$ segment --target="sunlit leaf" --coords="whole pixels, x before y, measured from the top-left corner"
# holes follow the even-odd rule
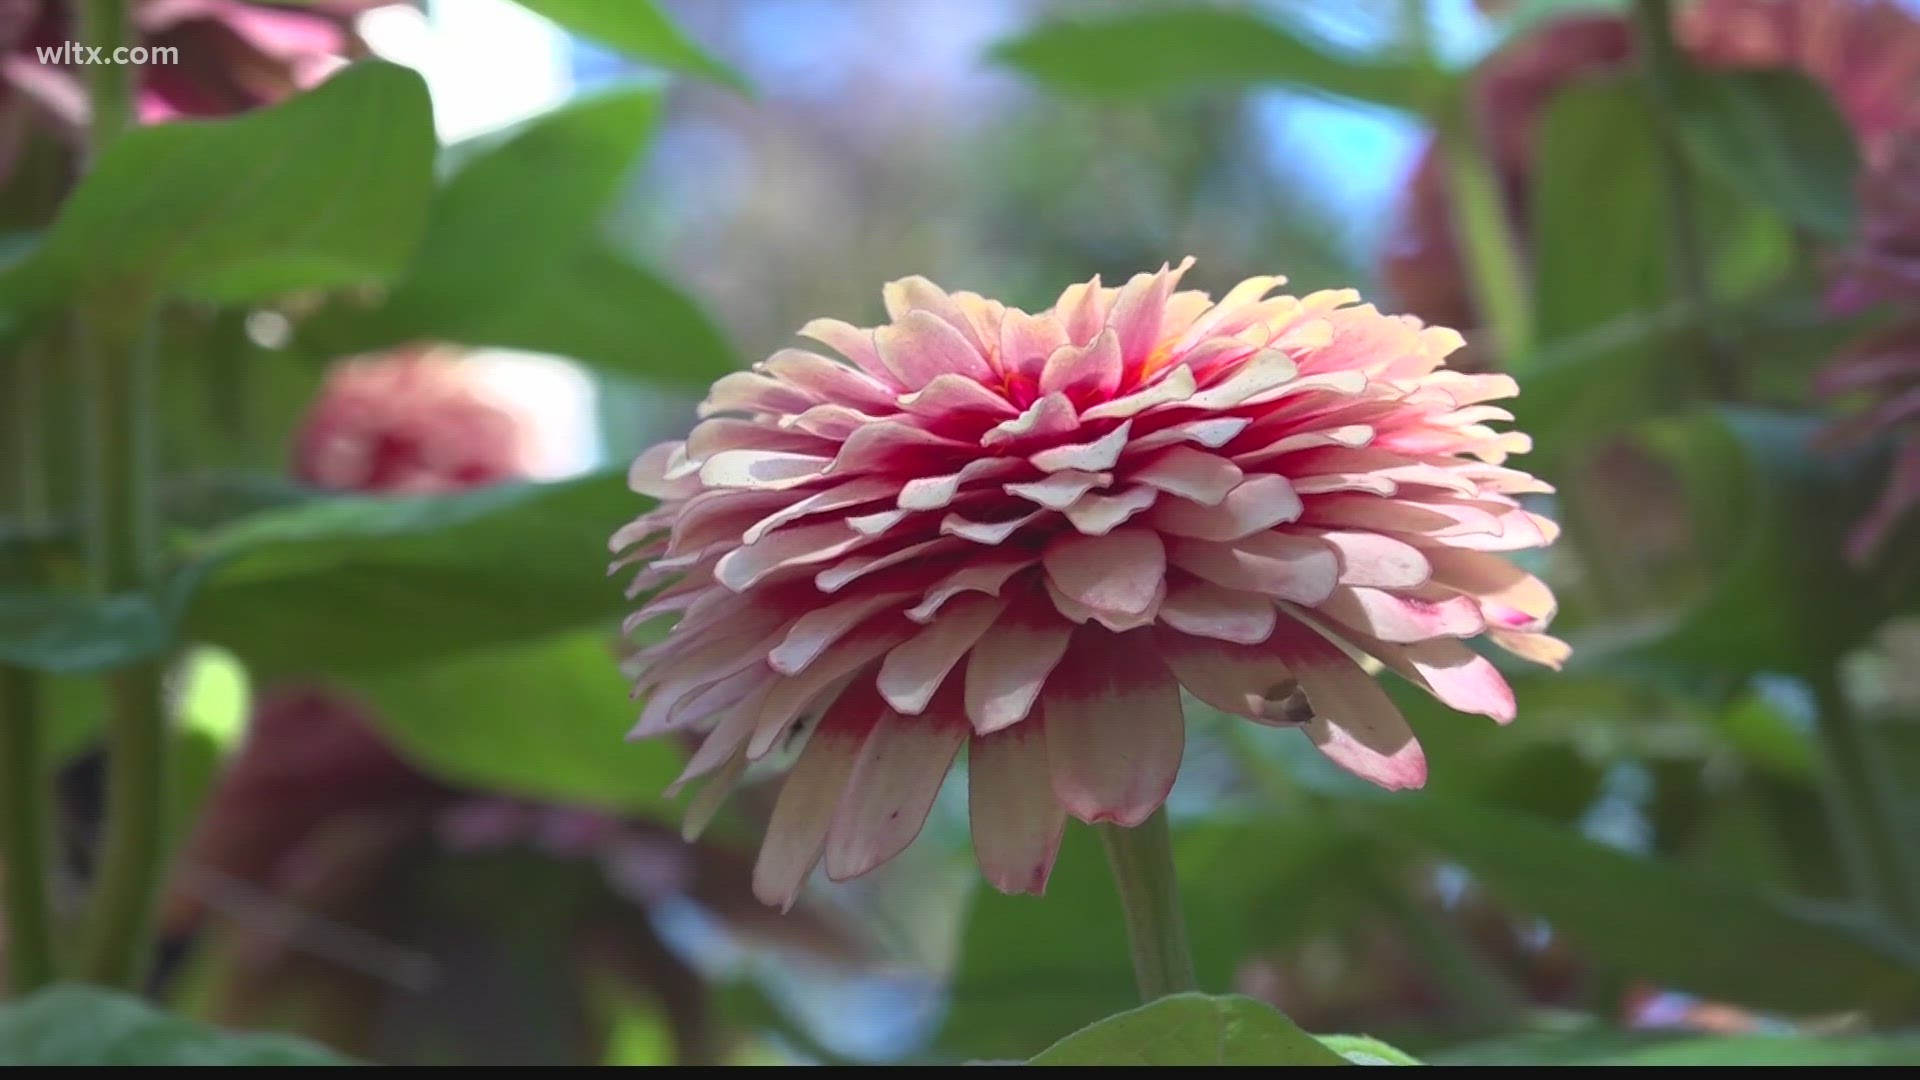
[[[568,267],[587,246],[652,132],[660,104],[657,92],[629,88],[572,102],[532,119],[482,148],[462,154],[458,169],[432,199],[427,229],[418,253],[384,308],[365,317],[388,340],[437,335],[459,336],[459,327],[521,301],[527,291]]]
[[[369,61],[349,68],[307,94],[237,119],[172,123],[140,128],[113,142],[73,193],[33,256],[0,275],[0,298],[43,303],[80,291],[176,290],[224,301],[255,299],[294,290],[354,285],[389,279],[405,265],[421,232],[436,143],[425,85],[414,71],[394,65]]]
[[[348,688],[372,707],[369,712],[405,755],[436,775],[461,786],[531,797],[631,809],[661,809],[667,805],[663,790],[679,773],[683,755],[671,740],[625,741],[638,711],[615,661],[610,634],[584,633],[508,645],[349,679]]]
[[[521,5],[572,31],[643,61],[745,90],[746,82],[736,71],[711,56],[676,27],[654,0],[517,0]]]
[[[1241,995],[1176,994],[1098,1022],[1071,1035],[1030,1060],[1030,1065],[1083,1066],[1090,1065],[1163,1066],[1346,1065],[1351,1062],[1295,1025],[1270,1005]]]
[[[650,384],[672,384],[703,388],[740,364],[733,348],[697,301],[658,273],[629,256],[603,245],[584,250],[572,263],[541,281],[530,282],[526,294],[494,311],[475,312],[470,323],[449,333],[449,339],[472,345],[521,349],[569,357],[602,372]]]
[[[1114,14],[1051,23],[996,48],[994,56],[1057,88],[1098,93],[1144,95],[1195,89],[1280,85],[1417,112],[1438,108],[1448,89],[1447,78],[1436,69],[1411,59],[1352,55],[1248,12],[1192,7],[1182,9]]]

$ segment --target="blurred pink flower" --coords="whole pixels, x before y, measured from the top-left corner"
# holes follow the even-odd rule
[[[1894,166],[1901,143],[1920,133],[1920,20],[1895,0],[1697,0],[1683,8],[1677,35],[1693,62],[1725,69],[1793,68],[1822,83],[1855,132],[1871,177]],[[1473,117],[1502,184],[1515,227],[1525,230],[1535,129],[1554,95],[1563,87],[1629,70],[1636,61],[1633,29],[1625,18],[1583,14],[1553,21],[1495,54],[1475,73]],[[1383,257],[1382,275],[1396,301],[1423,318],[1469,329],[1479,325],[1452,231],[1444,170],[1436,149],[1430,144],[1417,162],[1403,197],[1402,220]]]
[[[1485,402],[1515,393],[1511,378],[1441,370],[1460,335],[1360,305],[1351,290],[1267,297],[1283,278],[1252,278],[1221,299],[1175,290],[1186,264],[1109,288],[1076,284],[1038,315],[910,277],[885,288],[889,323],[872,331],[821,319],[801,330],[851,363],[792,348],[716,383],[690,437],[645,452],[631,469],[633,489],[661,501],[612,537],[618,567],[641,563],[630,594],[659,589],[627,625],[677,614],[672,633],[636,656],[638,689],[650,695],[635,735],[708,729],[680,782],[718,774],[695,800],[688,827],[695,832],[744,769],[818,723],[782,789],[755,874],[758,895],[787,906],[821,858],[835,881],[861,875],[894,857],[914,839],[959,748],[968,746],[974,847],[988,879],[1005,891],[1043,889],[1066,816],[1135,826],[1164,802],[1183,756],[1182,687],[1213,707],[1266,724],[1298,727],[1336,764],[1389,789],[1423,784],[1427,764],[1405,720],[1355,656],[1371,656],[1458,710],[1512,720],[1515,700],[1499,672],[1462,640],[1482,635],[1527,659],[1557,665],[1567,648],[1543,632],[1556,607],[1548,589],[1502,553],[1549,544],[1558,530],[1515,498],[1547,486],[1501,463],[1530,442],[1487,426],[1511,415]]]
[[[363,49],[351,26],[354,16],[396,0],[322,0],[295,8],[238,0],[135,0],[132,11],[138,46],[177,49],[178,63],[150,63],[142,67],[138,82],[140,118],[152,122],[184,116],[223,116],[272,103],[317,83]],[[60,0],[0,0],[0,72],[14,89],[33,97],[63,120],[76,124],[84,118],[85,102],[78,66],[42,61],[38,50],[80,40],[74,4]]]
[[[296,438],[294,472],[300,479],[328,489],[375,493],[421,493],[444,492],[527,477],[532,469],[534,424],[512,402],[489,392],[455,351],[417,346],[388,354],[351,359],[336,364]]]
[[[1833,253],[1829,300],[1838,311],[1856,311],[1874,304],[1920,305],[1920,14],[1893,0],[1697,0],[1683,9],[1678,37],[1694,62],[1729,69],[1791,68],[1824,85],[1852,129],[1864,162],[1861,233],[1847,251]],[[1475,76],[1476,121],[1501,183],[1515,228],[1525,229],[1534,131],[1554,93],[1569,84],[1626,70],[1634,61],[1633,31],[1627,20],[1607,15],[1558,19],[1494,56]],[[1824,390],[1882,395],[1879,403],[1837,429],[1840,438],[1889,433],[1903,436],[1887,491],[1849,541],[1849,556],[1866,560],[1920,502],[1920,438],[1910,433],[1920,419],[1920,319],[1908,314],[1889,332],[1840,357],[1820,379]],[[1382,275],[1395,299],[1423,318],[1471,329],[1479,324],[1454,238],[1443,167],[1431,145],[1416,165],[1405,194],[1401,225],[1383,256]]]

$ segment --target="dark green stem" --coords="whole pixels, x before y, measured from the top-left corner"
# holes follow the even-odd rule
[[[161,661],[150,659],[109,674],[108,778],[105,833],[82,973],[91,981],[126,987],[138,986],[151,952],[153,914],[164,868],[166,810],[166,728]],[[96,451],[89,492],[89,546],[100,588],[107,595],[155,591],[159,584],[156,560],[159,542],[153,470],[151,317],[148,304],[137,302],[126,309],[101,305],[85,310],[79,332],[89,391],[89,433]]]
[[[8,987],[20,996],[53,982],[57,978],[56,936],[49,894],[49,859],[51,794],[45,773],[38,677],[30,671],[0,666],[0,850],[6,910]]]
[[[1829,671],[1812,680],[1818,716],[1817,730],[1826,772],[1828,813],[1860,898],[1877,906],[1892,923],[1910,932],[1920,932],[1920,848],[1916,848],[1914,825],[1885,751],[1877,746],[1863,719],[1852,709],[1836,672]]]
[[[133,63],[101,63],[84,65],[90,110],[91,143],[96,153],[133,122],[137,68]],[[83,0],[80,16],[81,39],[87,45],[99,48],[101,57],[110,57],[115,49],[132,44],[134,39],[127,0]]]
[[[156,663],[143,663],[114,673],[108,682],[113,712],[107,742],[106,839],[101,854],[82,975],[90,982],[138,990],[152,957],[155,913],[165,868],[168,799],[166,789],[166,735],[162,668]]]
[[[1532,300],[1520,244],[1514,233],[1496,173],[1462,119],[1443,128],[1440,149],[1446,167],[1447,189],[1454,225],[1477,312],[1490,334],[1501,369],[1519,374],[1526,364],[1533,344]]]
[[[1163,807],[1134,829],[1108,824],[1094,826],[1102,840],[1122,906],[1137,983],[1143,1002],[1198,988],[1179,899],[1177,880],[1166,813]]]
[[[4,878],[8,985],[16,995],[28,993],[57,979],[57,937],[49,894],[52,798],[45,766],[41,676],[29,670],[0,665],[0,877]],[[4,509],[29,534],[44,526],[47,513],[45,431],[41,421],[43,356],[29,346],[0,360],[0,422],[4,422],[4,453],[14,467],[4,479]],[[38,565],[28,569],[30,583],[39,577]]]
[[[87,434],[94,451],[88,486],[87,540],[98,589],[104,594],[154,593],[158,586],[159,528],[155,502],[152,343],[154,304],[146,294],[119,295],[99,294],[79,310],[78,336],[87,389]],[[162,664],[157,660],[138,663],[107,676],[110,704],[105,838],[91,907],[82,973],[89,981],[137,989],[150,959],[155,908],[163,877],[166,821],[166,731]],[[135,68],[124,64],[87,65],[93,151],[97,156],[132,124]],[[86,0],[81,23],[85,43],[107,56],[133,41],[128,0]]]
[[[1701,329],[1696,343],[1706,361],[1710,386],[1723,398],[1735,397],[1738,391],[1737,372],[1722,335],[1711,286],[1703,230],[1698,219],[1692,173],[1685,157],[1678,119],[1685,107],[1686,62],[1674,38],[1670,0],[1636,0],[1634,11],[1637,32],[1652,104],[1650,119],[1666,204],[1670,259],[1679,293],[1699,313]]]

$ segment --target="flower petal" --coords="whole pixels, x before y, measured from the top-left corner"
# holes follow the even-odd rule
[[[1312,628],[1285,619],[1275,631],[1275,645],[1302,688],[1315,717],[1305,728],[1309,737],[1325,756],[1351,773],[1389,790],[1423,787],[1426,777],[1426,762],[1416,738],[1385,691],[1347,655]]]
[[[1077,631],[1066,655],[1046,683],[1043,700],[1049,767],[1055,796],[1068,813],[1088,823],[1112,822],[1127,827],[1137,826],[1164,802],[1176,778],[1184,747],[1184,723],[1177,683],[1156,652],[1151,631],[1137,630],[1121,634],[1086,627]]]
[[[986,879],[1002,892],[1042,894],[1058,851],[1067,814],[1054,797],[1049,774],[1044,722],[1024,722],[991,734],[974,736],[970,745],[968,768],[970,816],[974,850]]]
[[[1148,529],[1122,528],[1098,537],[1065,532],[1048,543],[1042,554],[1043,565],[1050,580],[1067,596],[1097,611],[1116,614],[1131,614],[1145,611],[1159,596],[1166,568],[1165,548],[1159,535]]]
[[[830,827],[868,735],[887,707],[870,687],[851,687],[827,712],[788,775],[771,814],[754,872],[753,893],[764,903],[789,910],[824,849]]]
[[[1278,475],[1258,475],[1246,479],[1231,491],[1218,506],[1209,506],[1180,499],[1164,500],[1157,505],[1145,520],[1154,527],[1174,535],[1221,542],[1237,540],[1297,519],[1301,515],[1302,504],[1288,480]]]
[[[865,873],[898,855],[918,835],[954,758],[970,732],[963,716],[937,708],[923,716],[906,717],[887,709],[868,734],[831,825],[825,855],[826,874],[833,881],[843,881]]]
[[[903,714],[916,715],[923,712],[955,665],[972,649],[1005,609],[1007,601],[981,594],[973,594],[956,598],[923,629],[888,653],[877,678],[878,690],[891,706]]]
[[[1008,608],[970,653],[965,678],[965,709],[977,732],[990,733],[1026,719],[1048,676],[1067,649],[1073,626],[1047,606],[1028,599]]]
[[[894,322],[875,331],[875,340],[880,360],[899,382],[910,391],[922,389],[942,374],[957,374],[982,382],[992,382],[994,374],[983,356],[961,332],[948,322],[924,310],[912,310]]]

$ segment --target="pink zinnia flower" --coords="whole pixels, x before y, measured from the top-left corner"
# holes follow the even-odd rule
[[[1335,763],[1386,788],[1419,786],[1427,770],[1414,734],[1356,656],[1371,656],[1455,708],[1510,721],[1515,702],[1501,675],[1463,640],[1481,635],[1526,658],[1555,665],[1566,646],[1542,633],[1555,610],[1551,592],[1502,553],[1549,544],[1558,530],[1516,500],[1547,486],[1500,463],[1529,440],[1487,426],[1510,415],[1487,402],[1516,392],[1510,378],[1441,370],[1460,335],[1357,305],[1351,290],[1268,298],[1282,278],[1252,278],[1215,303],[1203,293],[1174,291],[1185,267],[1137,276],[1121,290],[1078,284],[1036,315],[910,277],[884,290],[890,322],[872,331],[821,319],[801,331],[846,358],[790,349],[716,384],[689,439],[652,448],[633,464],[632,487],[661,502],[613,536],[619,566],[645,562],[630,591],[658,590],[627,624],[678,615],[667,639],[638,653],[638,689],[650,695],[635,735],[706,730],[681,781],[718,774],[694,801],[694,830],[745,768],[811,731],[780,794],[756,871],[757,894],[787,906],[817,863],[841,881],[889,861],[915,837],[958,750],[967,745],[974,848],[987,877],[1003,891],[1042,890],[1067,816],[1135,826],[1164,802],[1185,743],[1180,688],[1224,712],[1300,729]]]
[[[296,438],[294,472],[300,479],[328,489],[374,493],[427,493],[451,491],[528,477],[533,469],[534,425],[509,401],[489,391],[456,352],[417,346],[389,354],[350,359],[335,366]]]

